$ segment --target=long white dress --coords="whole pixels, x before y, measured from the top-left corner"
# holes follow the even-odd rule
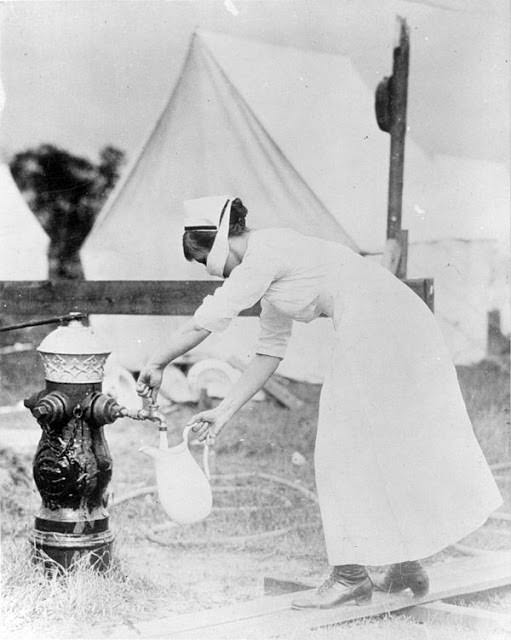
[[[198,325],[212,331],[222,331],[239,312],[261,300],[261,333],[256,352],[283,358],[293,321],[308,322],[324,313],[333,319],[336,339],[322,388],[315,453],[315,473],[328,558],[331,565],[352,564],[381,565],[424,558],[463,538],[481,525],[503,501],[472,429],[459,386],[454,366],[432,313],[418,296],[388,271],[341,245],[299,234],[289,229],[266,229],[251,232],[244,258],[213,296],[206,297],[194,316]]]

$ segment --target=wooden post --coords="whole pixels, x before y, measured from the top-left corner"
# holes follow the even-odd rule
[[[408,241],[407,232],[401,229],[404,163],[408,82],[409,54],[409,31],[405,20],[399,17],[399,42],[393,53],[393,72],[391,77],[385,77],[377,86],[375,107],[378,127],[391,135],[388,198],[387,225],[387,241],[384,254],[384,265],[395,273],[399,278],[405,278],[407,269],[407,245]]]
[[[409,42],[408,29],[405,21],[400,18],[400,31],[399,46],[394,49],[393,58],[393,74],[391,78],[391,103],[392,119],[390,132],[391,140],[389,176],[387,234],[387,238],[395,238],[401,229],[404,163],[406,128],[407,90],[408,80],[409,50]]]
[[[500,312],[497,308],[487,312],[487,359],[498,359],[509,354],[510,348],[510,339],[502,333],[501,326],[501,319]]]

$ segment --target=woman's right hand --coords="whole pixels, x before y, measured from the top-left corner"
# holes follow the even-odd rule
[[[140,373],[138,379],[136,388],[138,395],[147,398],[151,398],[151,400],[155,405],[157,402],[157,398],[162,382],[164,367],[157,365],[147,365]]]

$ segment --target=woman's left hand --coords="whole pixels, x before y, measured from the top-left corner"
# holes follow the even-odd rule
[[[192,431],[197,434],[197,437],[200,442],[207,441],[208,444],[213,444],[216,437],[221,431],[229,419],[224,410],[223,411],[219,405],[213,409],[200,412],[192,417],[187,424],[187,426],[192,426]]]

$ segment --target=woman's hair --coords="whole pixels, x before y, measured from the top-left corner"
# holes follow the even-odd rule
[[[206,230],[188,230],[183,233],[183,249],[186,260],[190,261],[195,260],[206,265],[207,256],[213,245],[217,231],[215,230]],[[247,230],[245,220],[248,210],[243,204],[240,198],[235,198],[231,203],[229,225],[229,237],[241,236]]]

